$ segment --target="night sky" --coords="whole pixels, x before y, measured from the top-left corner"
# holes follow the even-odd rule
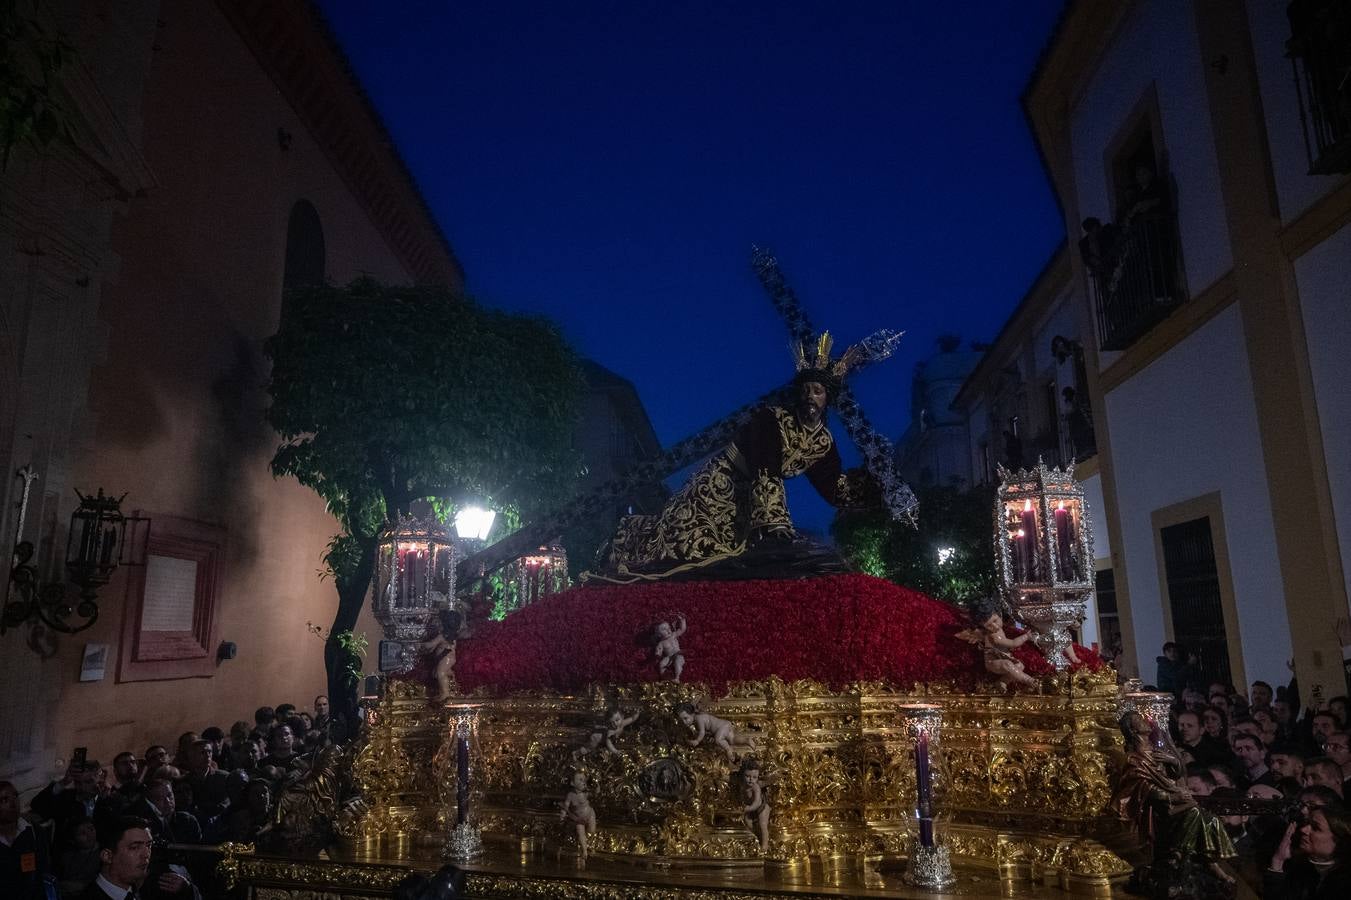
[[[896,357],[860,376],[854,385],[873,421],[894,440],[908,423],[911,375],[944,331],[990,340],[1063,236],[1063,225],[1017,100],[1062,7],[1060,0],[1016,0],[947,4],[908,2],[506,2],[321,0],[325,14],[466,270],[471,292],[488,304],[554,318],[579,351],[635,382],[663,444],[673,442],[791,376],[786,335],[748,265],[752,242],[771,248],[818,327],[830,328],[842,345],[886,325],[908,332]],[[789,492],[799,524],[823,530],[829,510],[804,483]],[[857,458],[837,424],[846,461]]]

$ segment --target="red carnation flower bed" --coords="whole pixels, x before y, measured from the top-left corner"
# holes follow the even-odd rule
[[[590,586],[571,589],[509,615],[504,621],[479,623],[472,638],[459,642],[454,676],[463,691],[486,688],[497,694],[528,689],[577,690],[590,683],[632,683],[659,679],[650,644],[641,640],[655,623],[684,614],[689,630],[679,639],[686,663],[682,680],[705,684],[722,693],[729,682],[764,679],[776,675],[785,680],[816,679],[838,689],[857,681],[883,680],[902,687],[925,682],[951,683],[967,688],[988,680],[979,648],[958,638],[955,633],[969,626],[960,609],[884,580],[859,574],[793,580],[664,582],[625,586]],[[1031,674],[1049,674],[1053,669],[1029,644],[1015,652]],[[1089,650],[1077,650],[1083,665],[1096,670],[1103,662]]]

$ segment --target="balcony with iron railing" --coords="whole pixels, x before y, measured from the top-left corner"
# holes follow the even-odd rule
[[[1286,46],[1293,69],[1310,174],[1333,174],[1351,172],[1351,4],[1344,0],[1297,0],[1286,6],[1292,34]]]
[[[1168,212],[1150,212],[1133,216],[1117,233],[1110,248],[1106,248],[1099,265],[1089,271],[1089,278],[1097,319],[1099,342],[1102,350],[1113,351],[1126,349],[1179,306],[1186,299],[1178,267],[1179,257],[1175,216]]]

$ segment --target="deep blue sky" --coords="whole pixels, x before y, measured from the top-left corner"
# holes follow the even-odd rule
[[[582,2],[321,0],[321,6],[467,271],[471,291],[486,303],[553,317],[579,350],[636,383],[662,442],[669,444],[790,376],[786,336],[747,263],[752,242],[770,247],[818,326],[832,329],[842,345],[885,325],[908,331],[898,357],[859,377],[856,387],[875,423],[894,439],[905,429],[913,364],[930,354],[940,332],[990,340],[1063,236],[1063,227],[1017,100],[1063,4],[1058,0],[986,2]],[[800,523],[820,530],[830,519],[826,507],[800,486],[789,495]]]

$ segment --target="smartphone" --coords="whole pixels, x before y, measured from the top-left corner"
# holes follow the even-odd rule
[[[83,769],[87,761],[87,747],[76,747],[73,752],[71,762],[72,768],[78,771]]]

